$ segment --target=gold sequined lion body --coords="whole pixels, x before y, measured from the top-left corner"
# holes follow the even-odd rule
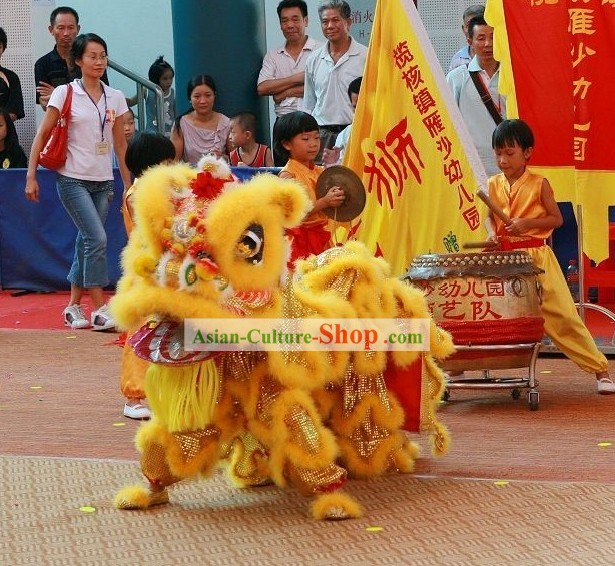
[[[288,249],[284,230],[299,224],[311,205],[303,190],[293,182],[262,174],[243,185],[228,179],[230,173],[217,162],[206,165],[201,173],[185,165],[160,166],[146,173],[140,180],[134,203],[136,225],[123,256],[124,273],[111,306],[117,322],[125,328],[135,328],[144,320],[155,318],[130,339],[137,353],[151,362],[146,377],[146,392],[154,416],[137,431],[136,443],[141,455],[141,468],[150,485],[123,488],[114,499],[118,509],[141,509],[168,502],[167,487],[181,480],[211,474],[220,463],[236,485],[244,487],[269,483],[294,487],[304,495],[313,496],[312,516],[321,519],[340,519],[361,516],[360,504],[341,489],[348,477],[370,478],[392,471],[411,472],[417,449],[402,430],[405,414],[396,397],[388,388],[386,376],[391,367],[402,373],[417,361],[422,369],[412,386],[419,387],[421,430],[430,433],[435,454],[447,450],[447,432],[435,417],[435,406],[443,390],[442,375],[431,358],[447,356],[453,348],[449,336],[432,326],[430,352],[267,351],[259,352],[188,352],[183,349],[182,323],[185,319],[288,318],[429,318],[422,293],[389,276],[387,263],[373,257],[356,241],[300,262],[291,274],[285,270]]]

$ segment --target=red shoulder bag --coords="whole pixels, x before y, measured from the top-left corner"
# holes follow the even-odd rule
[[[65,164],[67,157],[68,127],[71,111],[73,90],[72,85],[68,84],[67,93],[60,115],[57,122],[53,128],[43,150],[39,153],[39,164],[48,169],[57,170]]]

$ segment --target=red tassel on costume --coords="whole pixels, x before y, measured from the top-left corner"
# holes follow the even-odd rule
[[[291,252],[288,265],[291,269],[296,260],[300,259],[304,259],[312,255],[318,255],[330,247],[331,239],[331,233],[325,228],[325,224],[303,225],[286,231],[291,238]]]

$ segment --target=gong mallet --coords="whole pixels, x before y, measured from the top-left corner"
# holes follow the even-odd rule
[[[491,199],[489,195],[485,192],[479,190],[476,194],[483,201],[493,214],[502,220],[506,226],[512,225],[512,221],[510,217],[503,212]]]

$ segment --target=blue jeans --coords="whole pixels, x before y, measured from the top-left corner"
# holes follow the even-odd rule
[[[59,198],[78,230],[75,246],[75,252],[72,265],[67,278],[72,285],[83,288],[104,287],[109,284],[107,261],[107,237],[104,226],[110,203],[113,198],[113,181],[88,181],[57,175],[57,187]]]

